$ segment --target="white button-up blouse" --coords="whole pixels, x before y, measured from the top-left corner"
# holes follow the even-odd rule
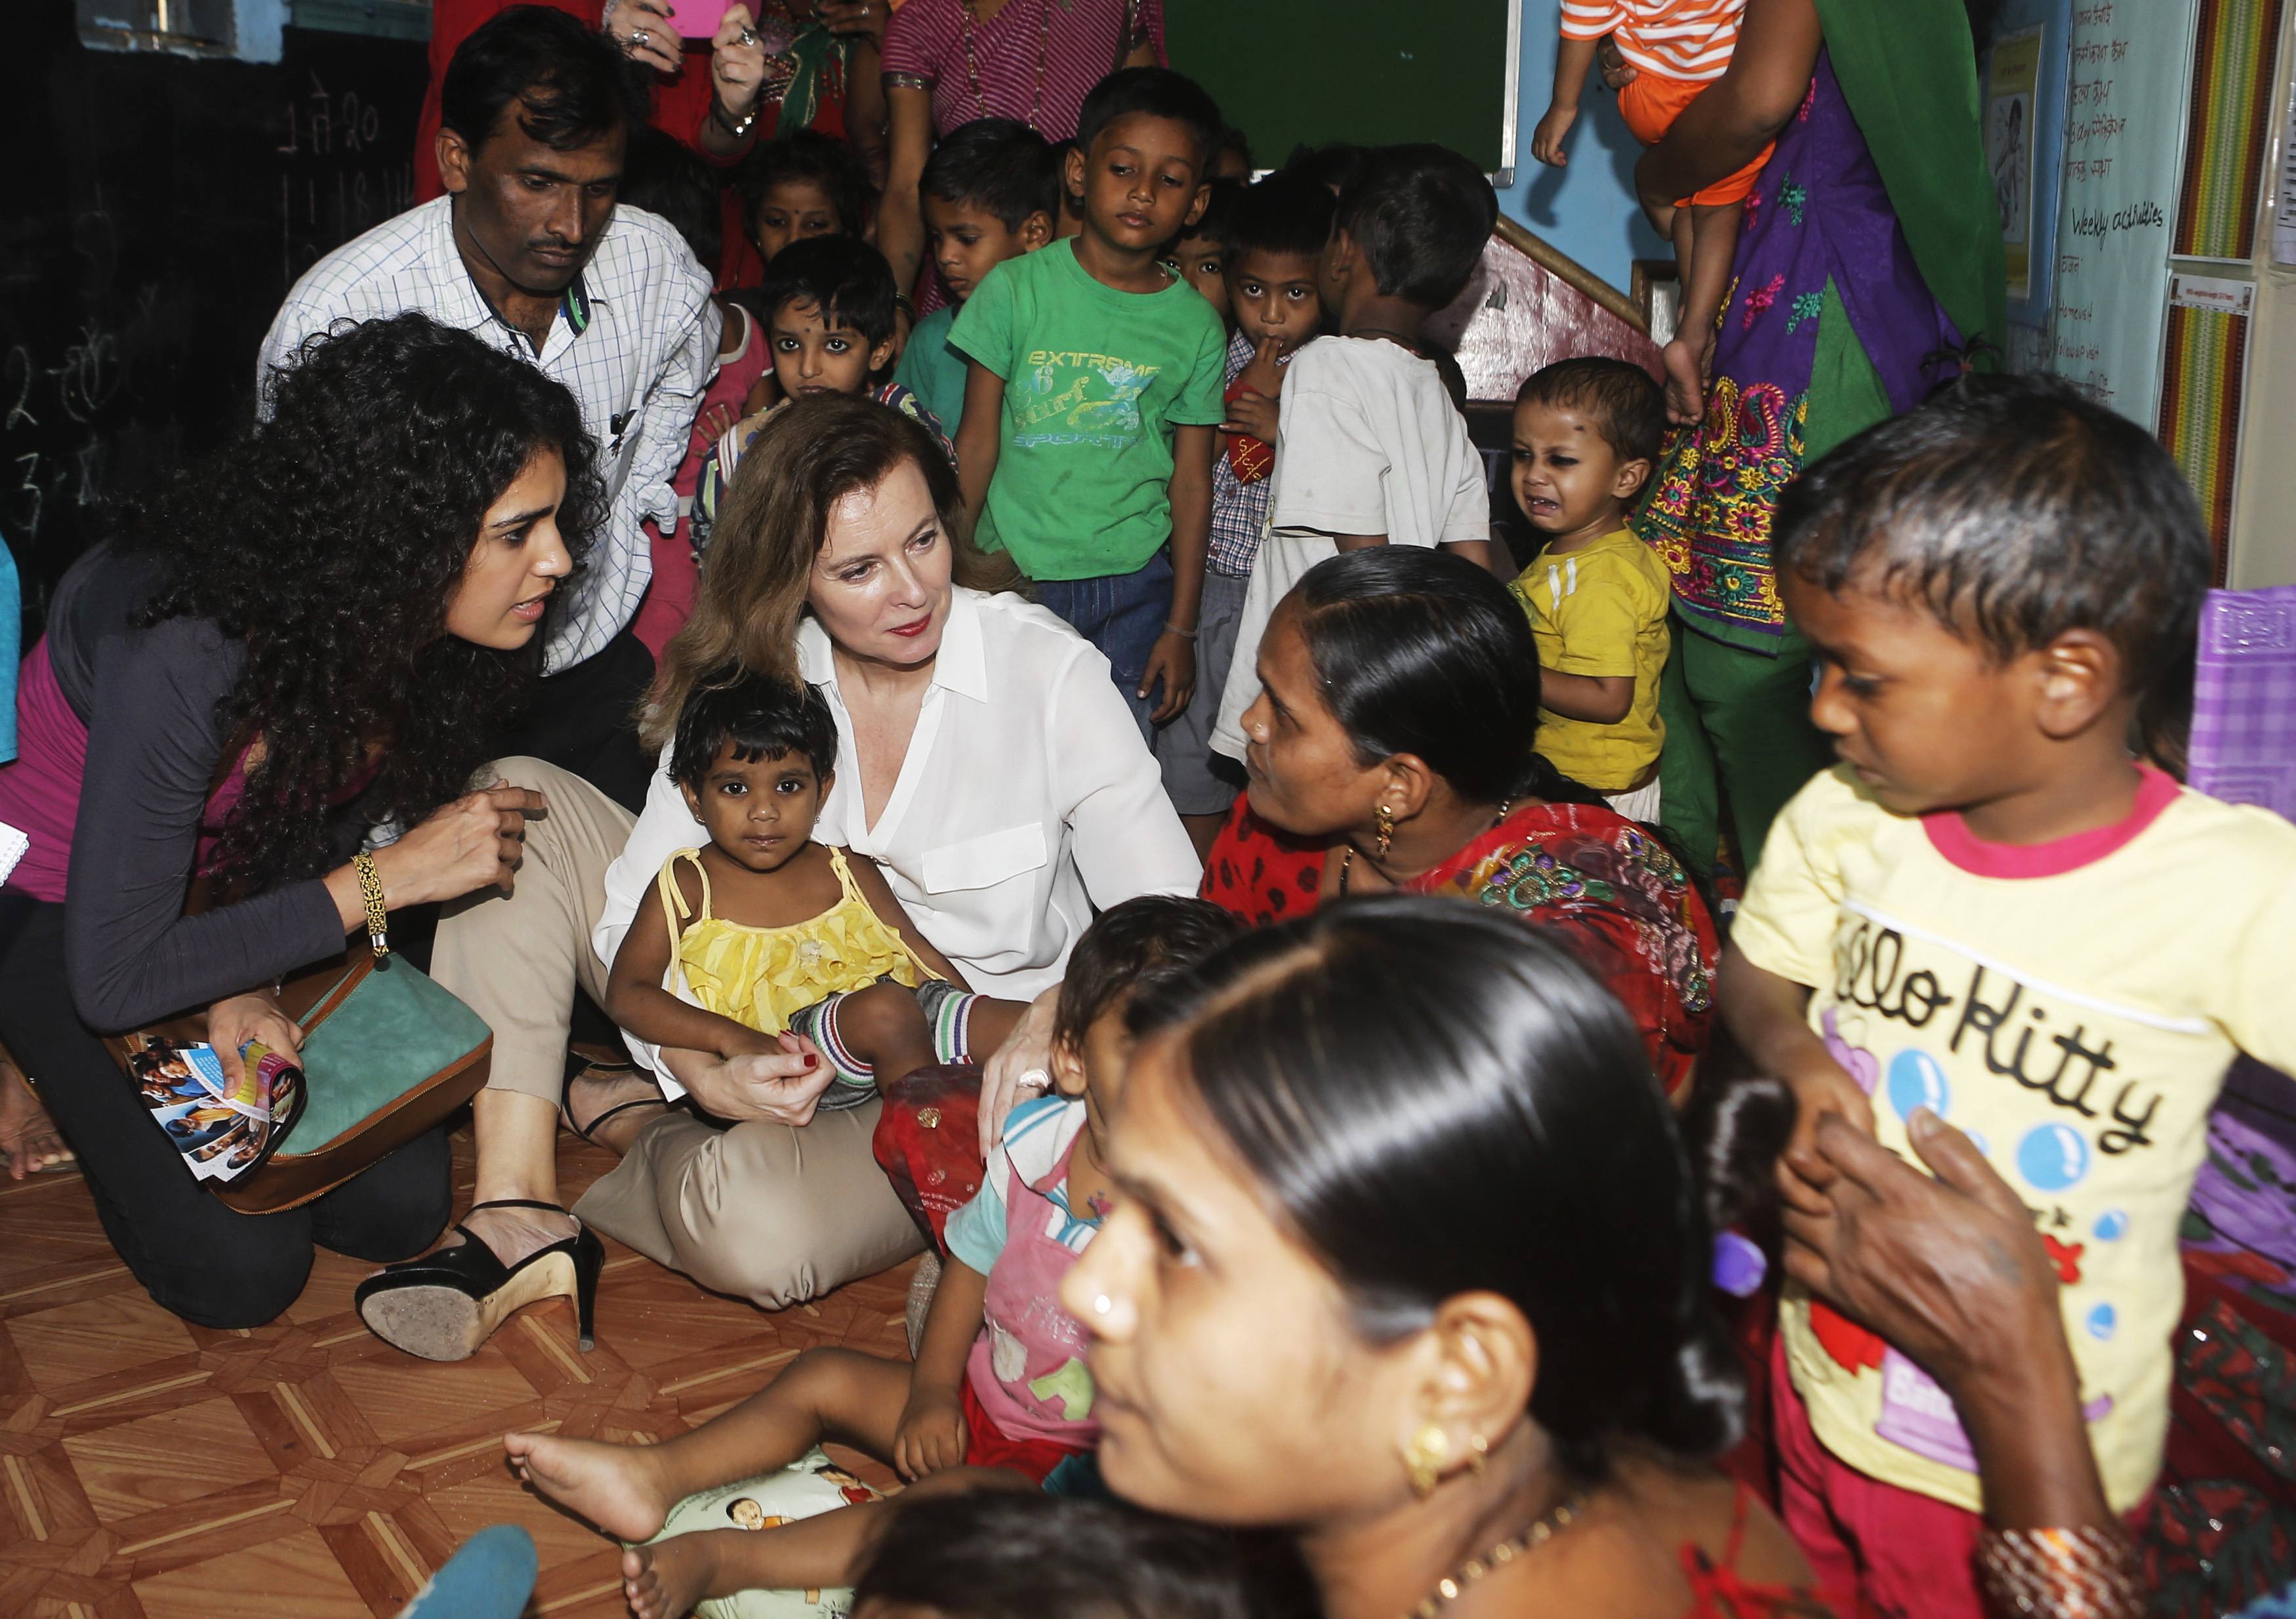
[[[867,824],[849,715],[841,699],[829,637],[810,617],[799,629],[800,672],[824,691],[839,726],[837,774],[814,836],[876,859],[915,926],[984,994],[1028,1000],[1061,980],[1069,953],[1095,912],[1146,893],[1193,894],[1201,869],[1103,656],[1055,614],[1013,595],[957,589],[910,744],[889,800],[873,827]],[[604,913],[592,942],[610,966],[639,903],[672,853],[707,838],[668,775],[666,756],[627,843],[607,874]],[[631,1040],[632,1052],[659,1071],[658,1050]],[[681,1089],[664,1072],[672,1097]]]

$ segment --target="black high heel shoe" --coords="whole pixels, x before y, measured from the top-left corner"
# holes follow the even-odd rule
[[[457,1223],[463,1243],[392,1265],[358,1285],[354,1305],[368,1329],[395,1347],[429,1360],[451,1361],[470,1358],[508,1316],[527,1305],[551,1297],[570,1296],[576,1303],[580,1351],[593,1349],[595,1294],[604,1256],[602,1242],[586,1226],[507,1267],[466,1225]],[[499,1199],[473,1204],[471,1210],[509,1207],[566,1212],[556,1204],[528,1199]]]

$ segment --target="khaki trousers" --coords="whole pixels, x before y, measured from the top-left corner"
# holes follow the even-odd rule
[[[721,1130],[675,1109],[645,1128],[622,1163],[595,1184],[573,1210],[586,1224],[711,1288],[778,1310],[889,1267],[921,1248],[923,1241],[871,1154],[871,1137],[880,1111],[875,1102],[841,1114],[822,1114],[803,1129],[754,1120]],[[496,1032],[489,1087],[559,1101],[576,986],[603,1003],[607,971],[590,944],[604,904],[603,876],[627,841],[635,818],[580,778],[537,759],[497,760],[493,768],[503,782],[541,791],[550,810],[528,826],[524,857],[512,893],[474,896],[445,908],[433,951],[434,977],[475,1009]]]

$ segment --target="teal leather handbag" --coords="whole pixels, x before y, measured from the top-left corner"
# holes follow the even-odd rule
[[[357,947],[285,980],[278,999],[305,1032],[297,1062],[305,1073],[303,1109],[266,1162],[234,1183],[209,1183],[221,1201],[242,1213],[265,1213],[296,1207],[325,1193],[447,1119],[484,1087],[490,1064],[492,1031],[467,1005],[396,954],[380,967],[362,940]],[[189,1015],[107,1040],[123,1062],[153,1039],[204,1040],[204,1013]]]

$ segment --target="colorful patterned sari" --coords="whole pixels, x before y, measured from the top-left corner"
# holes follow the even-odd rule
[[[1960,332],[1923,279],[1885,184],[1834,71],[1832,52],[1821,53],[1809,90],[1744,204],[1744,222],[1712,355],[1712,382],[1703,423],[1669,433],[1649,498],[1634,524],[1674,572],[1677,608],[1692,626],[1727,644],[1769,653],[1786,627],[1771,571],[1770,524],[1779,492],[1812,460],[1851,432],[1916,405],[1955,366],[1930,357],[1959,349]]]
[[[1557,931],[1620,1001],[1641,1031],[1654,1069],[1670,1093],[1686,1081],[1711,1022],[1718,937],[1703,901],[1671,855],[1647,831],[1604,807],[1538,802],[1516,810],[1443,864],[1407,885],[1412,892],[1463,897]],[[1201,895],[1256,926],[1311,911],[1318,901],[1327,851],[1289,839],[1258,818],[1242,796],[1209,855]]]

